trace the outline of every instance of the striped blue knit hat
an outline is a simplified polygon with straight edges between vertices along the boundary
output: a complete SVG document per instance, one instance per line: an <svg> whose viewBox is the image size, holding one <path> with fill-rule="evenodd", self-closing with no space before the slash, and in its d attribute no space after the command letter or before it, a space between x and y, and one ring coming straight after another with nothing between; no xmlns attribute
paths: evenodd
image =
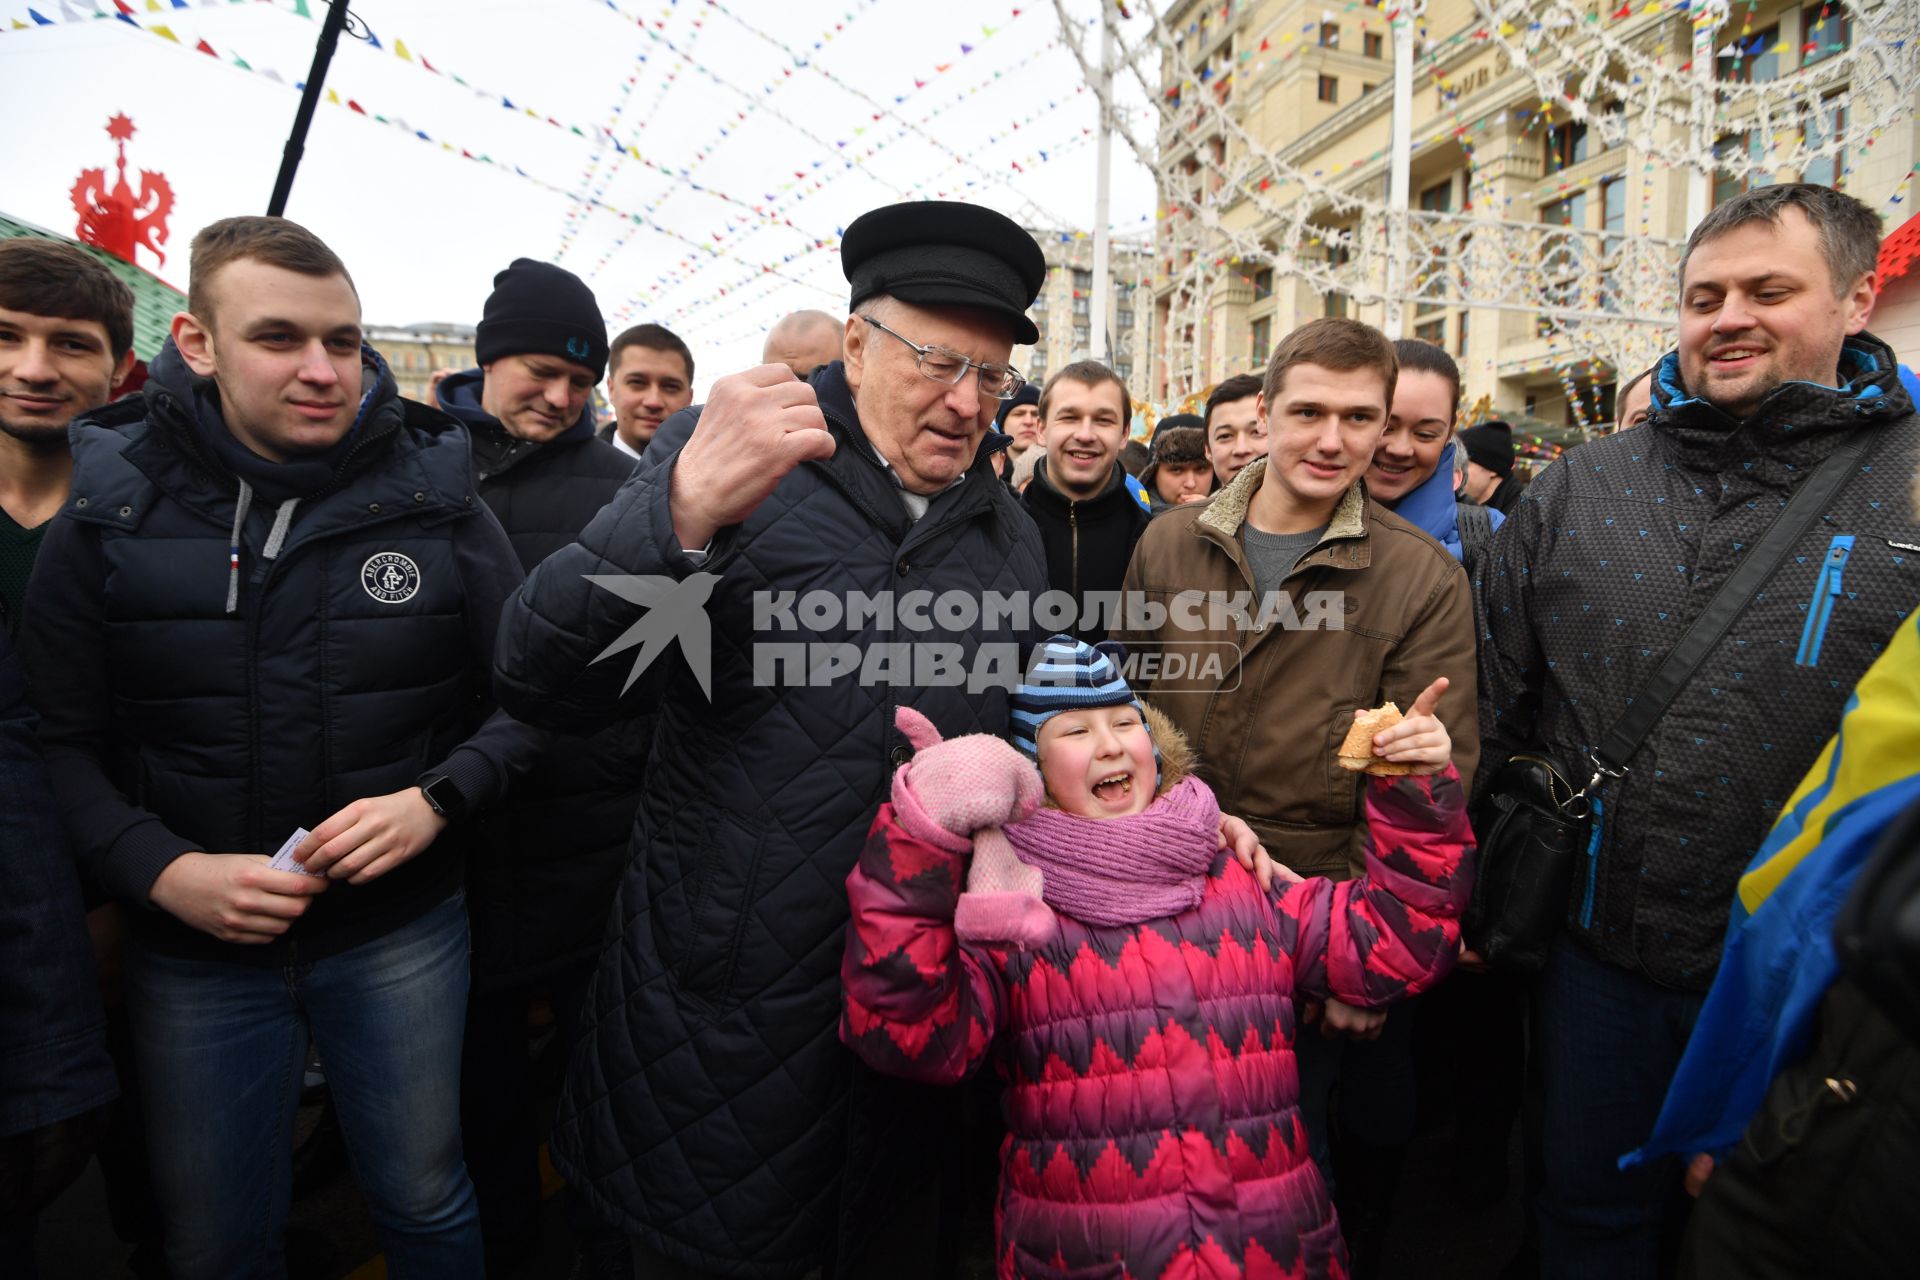
<svg viewBox="0 0 1920 1280"><path fill-rule="evenodd" d="M1133 705L1146 721L1145 709L1121 674L1120 667L1126 656L1125 645L1109 640L1093 646L1064 633L1047 640L1035 653L1022 683L1010 698L1012 744L1027 757L1037 760L1037 736L1043 722L1067 710Z"/></svg>

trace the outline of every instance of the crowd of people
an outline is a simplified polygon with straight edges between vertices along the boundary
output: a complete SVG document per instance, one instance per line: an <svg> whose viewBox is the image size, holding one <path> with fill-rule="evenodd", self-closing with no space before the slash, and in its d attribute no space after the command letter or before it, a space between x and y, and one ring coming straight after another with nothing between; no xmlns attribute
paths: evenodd
<svg viewBox="0 0 1920 1280"><path fill-rule="evenodd" d="M696 387L689 345L657 323L610 335L591 288L564 268L521 257L495 275L467 368L410 402L367 342L349 268L314 233L281 218L228 217L194 237L187 308L139 372L128 288L85 251L48 239L0 243L0 1255L31 1276L37 1217L97 1153L132 1275L191 1280L285 1276L296 1112L314 1077L394 1277L539 1276L544 1028L565 1068L549 1131L572 1247L564 1275L630 1278L944 1275L971 1250L1005 1277L1384 1276L1410 1198L1470 1206L1524 1193L1527 1238L1487 1276L1895 1275L1920 1156L1920 996L1912 929L1920 839L1920 425L1913 377L1872 333L1878 217L1830 188L1786 183L1731 198L1694 229L1679 267L1676 348L1619 389L1618 428L1525 475L1506 422L1462 423L1462 373L1444 349L1339 317L1308 322L1137 442L1127 383L1100 361L1070 362L1036 385L1011 363L1048 270L1032 236L988 208L935 201L876 208L845 228L846 317L802 311L771 325L761 365ZM1408 1149L1439 1114L1451 1176L1409 1186Z"/></svg>

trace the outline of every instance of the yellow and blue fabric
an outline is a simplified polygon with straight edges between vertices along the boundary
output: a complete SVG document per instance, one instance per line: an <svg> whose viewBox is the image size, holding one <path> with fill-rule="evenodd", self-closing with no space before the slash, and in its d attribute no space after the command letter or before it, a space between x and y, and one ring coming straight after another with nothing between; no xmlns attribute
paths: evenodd
<svg viewBox="0 0 1920 1280"><path fill-rule="evenodd" d="M1805 1052L1818 1005L1838 973L1831 933L1835 915L1889 823L1920 797L1920 616L1920 609L1908 615L1848 699L1838 730L1806 775L1740 881L1733 905L1723 959L1648 1142L1619 1161L1623 1168L1670 1153L1718 1152L1736 1144L1778 1072Z"/></svg>

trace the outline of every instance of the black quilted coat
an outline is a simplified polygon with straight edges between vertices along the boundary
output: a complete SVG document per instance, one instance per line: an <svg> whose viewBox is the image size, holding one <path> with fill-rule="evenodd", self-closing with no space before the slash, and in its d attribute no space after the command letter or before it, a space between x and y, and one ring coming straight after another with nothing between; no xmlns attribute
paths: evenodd
<svg viewBox="0 0 1920 1280"><path fill-rule="evenodd" d="M651 736L652 718L623 717L589 737L556 734L552 747L513 787L504 803L476 823L467 876L475 981L487 987L536 981L597 952L630 838ZM500 521L525 571L571 543L632 473L635 459L594 438L589 410L575 426L546 444L517 440L480 407L481 370L449 376L438 389L442 405L469 429L480 496Z"/></svg>
<svg viewBox="0 0 1920 1280"><path fill-rule="evenodd" d="M755 641L849 643L866 653L887 642L948 642L969 659L986 642L1024 653L1030 630L913 631L842 625L822 632L756 631L755 593L766 589L833 592L1044 592L1047 580L1037 530L991 471L989 451L916 522L909 521L897 488L866 442L838 364L813 378L838 447L831 459L798 467L742 526L722 532L699 571L717 576L704 609L711 628L711 700L672 645L622 697L640 645L594 661L648 611L587 580L588 573L688 580L697 566L678 549L667 502L674 454L642 468L579 539L536 570L504 616L496 683L503 705L544 726L584 731L639 708L658 707L657 743L608 942L593 980L554 1129L555 1162L602 1220L700 1268L741 1276L791 1276L823 1263L848 1265L892 1195L932 1173L930 1125L943 1093L870 1073L838 1042L839 958L849 913L844 884L906 744L892 724L896 704L915 705L946 734L1005 731L1007 690L862 682L852 675L809 685L755 683ZM683 439L698 411L689 411L661 428Z"/></svg>
<svg viewBox="0 0 1920 1280"><path fill-rule="evenodd" d="M1862 333L1842 353L1843 387L1786 382L1741 422L1685 392L1672 354L1659 365L1647 425L1577 447L1533 482L1490 544L1475 587L1484 628L1481 661L1482 785L1513 751L1545 748L1570 769L1585 758L1813 468L1856 431L1868 433L1872 450L1657 723L1620 781L1607 784L1569 902L1570 931L1601 958L1680 989L1705 990L1716 972L1735 883L1837 723L1852 688L1920 597L1920 535L1910 499L1920 445L1920 425L1889 347Z"/></svg>

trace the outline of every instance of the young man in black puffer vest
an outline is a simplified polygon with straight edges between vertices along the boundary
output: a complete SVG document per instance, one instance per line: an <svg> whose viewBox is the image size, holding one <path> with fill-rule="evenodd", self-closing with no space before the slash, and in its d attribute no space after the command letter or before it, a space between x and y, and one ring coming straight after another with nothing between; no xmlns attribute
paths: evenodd
<svg viewBox="0 0 1920 1280"><path fill-rule="evenodd" d="M594 735L560 737L494 814L479 824L466 880L473 939L473 980L464 1053L462 1111L467 1161L478 1195L491 1275L505 1270L531 1248L540 1193L536 1105L539 1082L528 1044L529 1009L544 995L554 1017L554 1047L563 1058L606 923L639 800L652 718L622 718ZM502 523L526 571L574 540L631 474L636 460L595 436L590 395L609 361L606 328L589 286L561 267L521 258L499 273L475 335L480 367L447 377L439 387L440 404L471 433L480 495Z"/></svg>
<svg viewBox="0 0 1920 1280"><path fill-rule="evenodd" d="M75 423L72 497L47 533L31 585L23 650L54 792L85 875L133 909L125 983L169 1271L178 1280L276 1272L290 1195L290 1133L309 1037L324 1059L345 1142L395 1277L480 1274L478 1211L460 1152L458 1060L469 973L459 845L463 818L495 801L546 745L548 737L492 710L487 674L502 605L522 576L502 530L474 492L466 433L445 416L401 399L382 359L363 343L359 298L342 262L315 235L284 219L245 217L216 221L195 236L189 298L143 392ZM290 871L268 863L297 828L311 826Z"/></svg>

